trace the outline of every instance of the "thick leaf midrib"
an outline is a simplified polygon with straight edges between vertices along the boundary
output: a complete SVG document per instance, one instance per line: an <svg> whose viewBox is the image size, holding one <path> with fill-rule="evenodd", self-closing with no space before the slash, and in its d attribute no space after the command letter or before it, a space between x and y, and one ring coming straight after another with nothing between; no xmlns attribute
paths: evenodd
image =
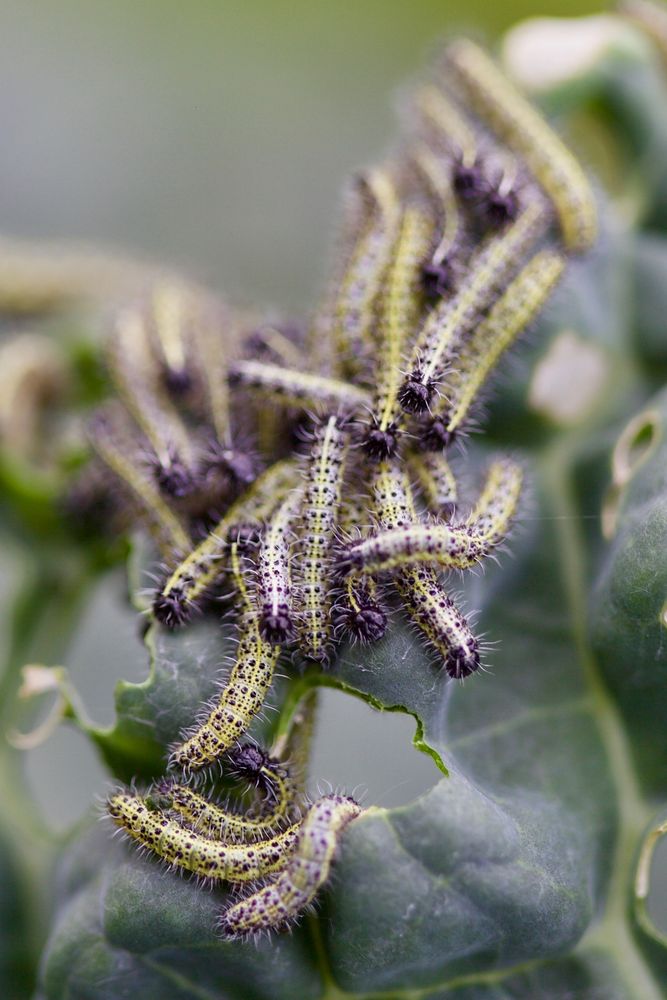
<svg viewBox="0 0 667 1000"><path fill-rule="evenodd" d="M598 944L612 953L628 984L642 1000L662 1000L663 995L635 942L627 920L628 898L639 835L651 818L651 810L642 798L629 744L619 713L607 690L588 642L586 617L588 610L585 551L580 522L571 481L571 470L582 439L575 432L546 449L541 462L543 480L549 492L556 517L555 524L562 554L561 567L564 594L568 604L573 637L591 699L593 714L610 767L610 775L617 794L618 830L604 914L600 922L586 934L575 951L580 952Z"/></svg>

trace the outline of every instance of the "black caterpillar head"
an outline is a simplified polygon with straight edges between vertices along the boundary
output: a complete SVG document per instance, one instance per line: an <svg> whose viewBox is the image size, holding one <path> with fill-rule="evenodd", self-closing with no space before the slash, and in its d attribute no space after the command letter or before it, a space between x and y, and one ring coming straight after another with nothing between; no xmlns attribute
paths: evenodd
<svg viewBox="0 0 667 1000"><path fill-rule="evenodd" d="M463 679L469 676L478 670L480 666L480 656L477 642L473 640L468 646L454 646L449 651L445 663L445 669L448 676L454 679Z"/></svg>
<svg viewBox="0 0 667 1000"><path fill-rule="evenodd" d="M446 420L440 417L433 417L424 424L421 430L420 437L420 441L423 448L429 451L439 451L447 448L456 440L456 432L448 430Z"/></svg>
<svg viewBox="0 0 667 1000"><path fill-rule="evenodd" d="M424 293L428 301L435 302L455 291L455 277L454 268L449 259L445 258L438 262L433 261L423 265L421 274Z"/></svg>
<svg viewBox="0 0 667 1000"><path fill-rule="evenodd" d="M367 430L362 443L363 450L371 461L380 462L394 456L398 447L399 433L398 428L395 422L390 423L385 430L381 429L375 420L373 425Z"/></svg>
<svg viewBox="0 0 667 1000"><path fill-rule="evenodd" d="M337 632L354 642L358 642L364 645L379 641L385 634L388 620L385 610L373 599L365 588L360 588L355 595L357 607L353 607L349 600L342 600L334 606L333 613L334 626Z"/></svg>
<svg viewBox="0 0 667 1000"><path fill-rule="evenodd" d="M181 594L178 590L174 589L168 594L158 593L154 600L152 609L155 618L166 627L170 629L174 629L185 624L190 616L189 610L186 605Z"/></svg>
<svg viewBox="0 0 667 1000"><path fill-rule="evenodd" d="M435 392L435 383L430 379L425 379L421 369L417 368L412 371L404 380L399 391L399 403L406 412L420 414L428 410Z"/></svg>
<svg viewBox="0 0 667 1000"><path fill-rule="evenodd" d="M269 605L263 608L259 627L262 638L273 645L282 645L290 641L294 636L294 628L289 609L286 605L279 605L275 612Z"/></svg>

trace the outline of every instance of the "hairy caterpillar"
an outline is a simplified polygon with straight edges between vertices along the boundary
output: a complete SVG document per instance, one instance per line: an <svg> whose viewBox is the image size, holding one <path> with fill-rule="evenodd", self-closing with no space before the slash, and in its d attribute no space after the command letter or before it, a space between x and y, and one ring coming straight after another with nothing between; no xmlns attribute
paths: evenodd
<svg viewBox="0 0 667 1000"><path fill-rule="evenodd" d="M418 562L433 562L446 569L468 569L475 565L505 538L519 501L523 477L521 467L508 459L492 463L484 488L470 517L462 524L423 523L419 522L407 523L380 532L349 547L340 566L367 573L378 573Z"/></svg>
<svg viewBox="0 0 667 1000"><path fill-rule="evenodd" d="M359 376L363 367L363 361L373 349L372 329L375 317L375 304L390 257L400 217L399 197L393 180L388 171L376 169L364 175L363 182L372 206L370 217L358 236L346 268L338 286L333 312L334 362L343 374L351 378Z"/></svg>
<svg viewBox="0 0 667 1000"><path fill-rule="evenodd" d="M151 314L149 326L157 351L161 359L164 379L168 388L176 395L188 393L193 388L193 376L191 362L189 357L191 346L189 342L189 319L187 304L187 294L182 286L169 282L163 282L154 289L151 298Z"/></svg>
<svg viewBox="0 0 667 1000"><path fill-rule="evenodd" d="M153 611L156 618L166 626L172 628L184 623L203 596L223 572L222 555L228 547L231 532L236 527L259 523L272 512L287 492L299 483L296 463L288 459L275 464L265 471L241 497L234 503L201 543L175 568L154 600Z"/></svg>
<svg viewBox="0 0 667 1000"><path fill-rule="evenodd" d="M458 487L452 470L445 456L439 453L431 452L427 452L420 454L409 454L407 461L409 470L416 478L427 505L432 512L441 517L449 517L455 510L458 497Z"/></svg>
<svg viewBox="0 0 667 1000"><path fill-rule="evenodd" d="M302 409L321 408L325 410L338 409L351 412L370 407L370 396L366 391L347 382L259 361L246 360L236 362L230 367L229 378L232 385L260 391L269 398L286 406L298 407Z"/></svg>
<svg viewBox="0 0 667 1000"><path fill-rule="evenodd" d="M189 773L200 770L214 762L241 738L261 708L272 682L274 671L281 648L272 646L263 639L260 629L258 611L246 587L238 551L238 542L232 542L230 557L231 571L239 597L238 640L235 663L218 701L204 721L184 742L174 748L169 761L171 767L178 767Z"/></svg>
<svg viewBox="0 0 667 1000"><path fill-rule="evenodd" d="M316 430L306 469L306 478L300 513L301 540L296 552L295 571L301 606L297 629L300 649L304 656L322 662L327 662L331 637L330 609L331 597L326 579L334 525L340 499L341 483L347 443L347 436L338 417L332 416Z"/></svg>
<svg viewBox="0 0 667 1000"><path fill-rule="evenodd" d="M414 106L423 124L423 129L436 148L444 148L451 153L458 169L475 170L478 159L477 141L472 125L440 88L431 83L420 88L416 93L414 99ZM468 186L457 182L464 177L458 178L455 171L454 182L464 196L468 193Z"/></svg>
<svg viewBox="0 0 667 1000"><path fill-rule="evenodd" d="M452 44L445 53L446 67L453 72L467 99L479 115L510 148L522 157L554 205L560 226L565 247L571 252L581 252L591 248L597 236L597 216L595 203L589 183L578 162L533 106L520 94L482 49L470 41L465 40Z"/></svg>
<svg viewBox="0 0 667 1000"><path fill-rule="evenodd" d="M300 824L295 824L283 831L268 838L248 844L230 844L211 839L166 816L162 811L149 809L143 797L119 791L108 799L107 810L112 820L140 845L152 851L172 866L208 879L240 883L253 881L285 868L299 842Z"/></svg>
<svg viewBox="0 0 667 1000"><path fill-rule="evenodd" d="M351 798L332 795L321 798L312 805L301 827L295 849L284 871L275 879L261 889L228 908L221 915L219 929L225 938L238 938L264 931L276 929L294 920L313 902L318 891L328 879L341 834L347 825L361 814L360 806Z"/></svg>
<svg viewBox="0 0 667 1000"><path fill-rule="evenodd" d="M489 468L483 488L466 522L478 537L483 538L488 545L495 546L504 539L510 522L516 512L520 499L523 482L523 469L518 463L507 457L493 460Z"/></svg>
<svg viewBox="0 0 667 1000"><path fill-rule="evenodd" d="M460 245L462 236L462 226L456 198L450 178L449 164L436 156L426 144L421 144L412 156L413 162L425 181L428 189L439 210L442 226L440 238L428 262L422 266L422 279L425 292L430 299L436 300L452 292L455 286L453 256Z"/></svg>
<svg viewBox="0 0 667 1000"><path fill-rule="evenodd" d="M394 454L398 442L400 407L396 398L401 378L400 368L406 337L417 321L421 305L420 286L420 267L426 257L433 239L433 225L427 214L418 206L409 206L403 214L383 284L379 310L379 356L376 371L377 386L373 407L373 419L364 439L364 450L372 460L383 460Z"/></svg>
<svg viewBox="0 0 667 1000"><path fill-rule="evenodd" d="M232 756L232 763L237 774L245 774L264 791L263 812L258 816L249 816L217 805L187 786L167 779L158 783L156 790L161 800L166 802L171 810L178 813L187 824L207 837L219 840L237 840L246 841L268 835L287 821L294 806L293 789L285 768L252 745L244 745ZM238 765L249 758L254 763L250 766Z"/></svg>
<svg viewBox="0 0 667 1000"><path fill-rule="evenodd" d="M476 671L480 665L479 645L465 617L441 587L433 570L426 565L400 567L392 579L402 599L405 611L442 659L445 671L451 678L462 679ZM376 510L384 528L389 529L399 528L415 521L416 514L407 476L396 467L384 464L377 470L373 484Z"/></svg>
<svg viewBox="0 0 667 1000"><path fill-rule="evenodd" d="M543 233L547 223L547 216L544 205L538 200L528 204L518 219L501 234L488 239L471 260L469 275L455 296L443 302L428 315L415 343L409 365L409 372L400 389L399 400L403 408L409 412L421 413L428 409L443 371L454 358L460 343L482 312L493 300L499 288L520 259Z"/></svg>
<svg viewBox="0 0 667 1000"><path fill-rule="evenodd" d="M544 250L535 255L510 284L462 348L455 367L445 381L442 414L436 409L435 419L443 422L443 435L451 439L462 424L488 376L502 355L542 308L563 273L566 263L562 255L553 250Z"/></svg>
<svg viewBox="0 0 667 1000"><path fill-rule="evenodd" d="M143 514L162 552L169 558L173 558L175 553L183 553L191 548L192 542L186 529L177 515L171 510L155 487L152 478L146 474L135 458L136 447L129 437L123 434L114 418L111 410L104 413L99 413L91 425L90 436L94 448L107 467L120 479Z"/></svg>
<svg viewBox="0 0 667 1000"><path fill-rule="evenodd" d="M293 637L294 627L291 595L290 552L288 537L302 500L302 490L297 489L283 501L270 519L261 539L258 564L258 595L261 612L260 627L262 636L271 644L278 645L286 643Z"/></svg>
<svg viewBox="0 0 667 1000"><path fill-rule="evenodd" d="M107 350L107 359L114 382L125 406L150 443L156 458L156 479L161 489L170 496L181 497L192 491L195 481L194 454L188 433L181 419L164 392L151 350L144 319L139 309L126 308L118 314Z"/></svg>

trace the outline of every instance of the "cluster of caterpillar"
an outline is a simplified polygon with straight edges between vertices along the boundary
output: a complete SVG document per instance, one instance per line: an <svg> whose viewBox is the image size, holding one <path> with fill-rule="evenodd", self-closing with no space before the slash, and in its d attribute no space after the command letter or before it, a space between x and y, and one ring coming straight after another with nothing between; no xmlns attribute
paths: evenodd
<svg viewBox="0 0 667 1000"><path fill-rule="evenodd" d="M450 451L478 417L479 403L500 360L544 306L572 256L591 247L596 233L596 207L589 184L570 151L481 49L467 40L448 46L432 75L407 101L403 136L386 161L356 176L345 201L338 251L323 300L308 324L241 315L189 283L164 282L117 314L109 342L108 367L117 398L91 420L90 439L105 473L96 472L95 483L115 482L121 525L144 523L166 565L152 604L153 617L166 628L181 628L213 598L235 609L237 641L235 660L218 698L170 750L169 767L186 781L229 759L265 702L278 663L287 654L320 669L334 668L339 644L380 642L398 604L449 677L461 680L476 672L482 663L479 639L449 593L451 577L476 567L504 542L519 505L523 475L520 463L508 456L494 457L479 495L466 511ZM263 819L230 818L174 778L159 787L158 807L135 795L116 795L108 806L114 818L137 842L203 877L239 882L276 875L270 884L226 912L221 925L229 936L279 925L309 903L328 872L338 834L359 809L349 800L328 797L275 833L276 812ZM284 790L273 805L286 815Z"/></svg>
<svg viewBox="0 0 667 1000"><path fill-rule="evenodd" d="M288 926L313 904L321 886L327 881L342 830L362 812L352 798L331 793L306 806L293 789L284 767L253 745L244 745L229 757L232 767L263 790L264 797L259 814L251 816L211 801L186 785L164 779L143 795L134 790L118 789L107 798L106 811L116 826L141 848L161 859L174 871L194 875L206 884L226 883L244 895L221 912L219 926L222 935L233 940Z"/></svg>

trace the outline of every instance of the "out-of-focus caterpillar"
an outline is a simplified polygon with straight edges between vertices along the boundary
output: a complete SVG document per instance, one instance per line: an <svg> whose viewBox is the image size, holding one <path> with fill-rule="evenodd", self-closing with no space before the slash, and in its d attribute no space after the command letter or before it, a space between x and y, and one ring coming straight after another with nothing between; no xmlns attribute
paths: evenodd
<svg viewBox="0 0 667 1000"><path fill-rule="evenodd" d="M366 391L345 381L282 367L278 365L252 360L240 360L230 367L229 377L232 385L261 393L266 398L283 405L303 409L329 411L339 409L353 414L370 406L371 398Z"/></svg>
<svg viewBox="0 0 667 1000"><path fill-rule="evenodd" d="M154 600L153 613L160 622L171 628L184 624L189 618L211 586L217 581L225 569L224 554L228 551L235 531L239 532L251 526L257 527L269 516L287 492L298 485L298 469L294 460L284 460L273 465L255 481L251 487L234 503L204 539L171 573Z"/></svg>
<svg viewBox="0 0 667 1000"><path fill-rule="evenodd" d="M553 203L558 219L565 248L574 253L584 252L593 245L597 236L597 211L591 187L579 163L534 107L522 96L483 50L469 40L460 40L449 46L445 54L445 66L460 86L466 101L506 144L524 161Z"/></svg>

